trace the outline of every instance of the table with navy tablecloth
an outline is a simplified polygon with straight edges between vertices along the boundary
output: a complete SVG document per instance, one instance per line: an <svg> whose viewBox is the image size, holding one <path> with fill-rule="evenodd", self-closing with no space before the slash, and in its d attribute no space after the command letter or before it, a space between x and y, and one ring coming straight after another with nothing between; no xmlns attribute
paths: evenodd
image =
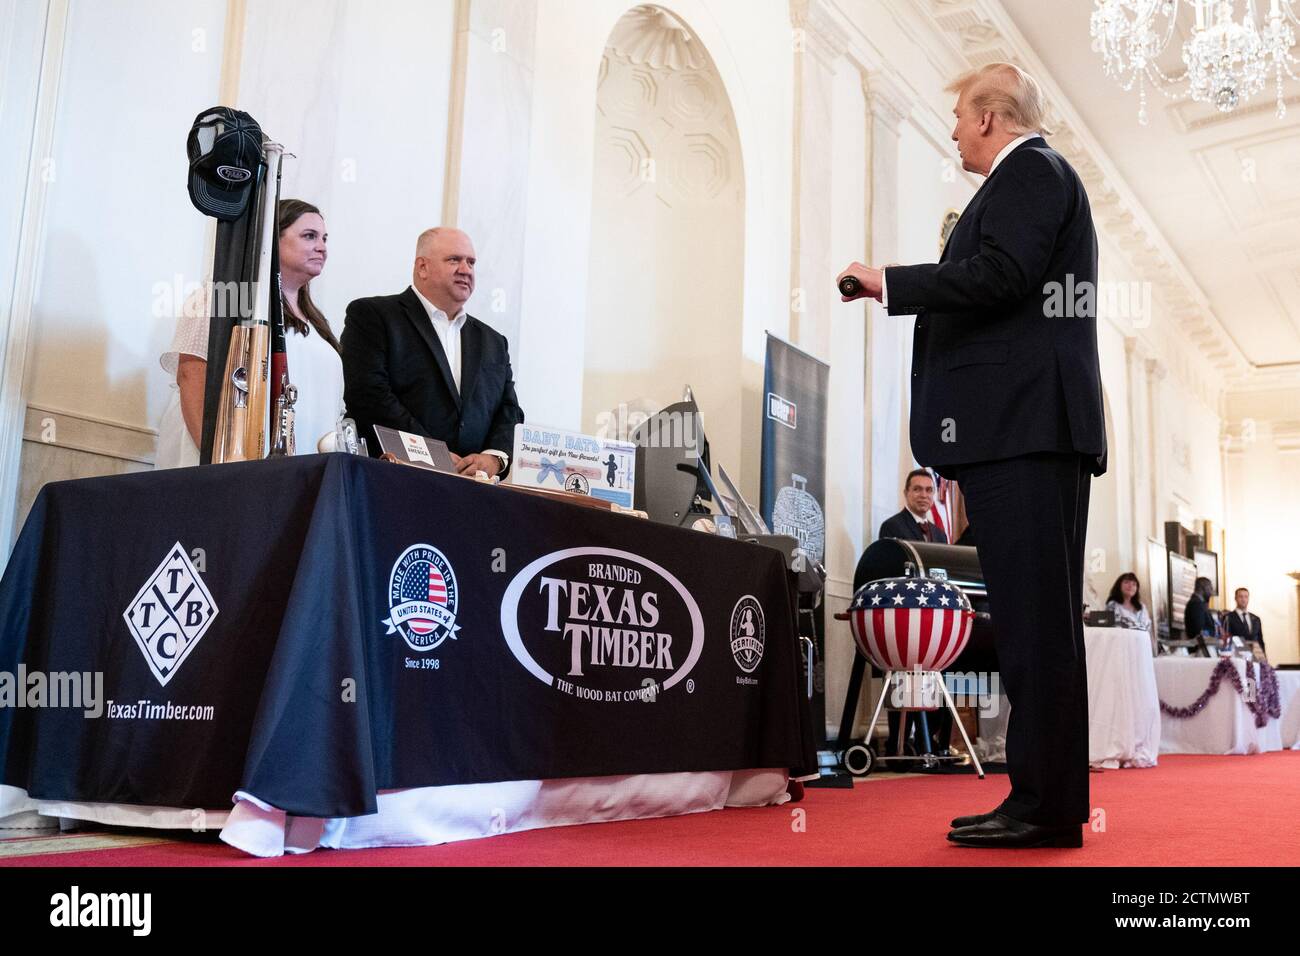
<svg viewBox="0 0 1300 956"><path fill-rule="evenodd" d="M191 826L197 814L251 852L451 839L545 825L683 812L734 803L781 802L788 773L815 769L814 741L802 685L792 578L779 551L517 492L497 485L337 453L55 483L39 494L0 582L0 672L102 674L102 714L71 707L0 707L0 820L34 814L144 825Z"/></svg>

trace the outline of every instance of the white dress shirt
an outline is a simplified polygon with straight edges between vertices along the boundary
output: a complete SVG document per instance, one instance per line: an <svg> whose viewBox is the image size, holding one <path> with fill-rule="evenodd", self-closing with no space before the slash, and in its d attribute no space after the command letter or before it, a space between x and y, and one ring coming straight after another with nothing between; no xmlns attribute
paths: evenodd
<svg viewBox="0 0 1300 956"><path fill-rule="evenodd" d="M925 537L923 525L928 522L933 527L937 526L932 517L932 512L928 511L923 515L919 515L907 507L907 512L915 521L919 530L921 530Z"/></svg>
<svg viewBox="0 0 1300 956"><path fill-rule="evenodd" d="M1042 137L1042 132L1035 131L1030 133L1022 134L1004 146L994 158L989 171L990 176L1000 163L1013 151L1025 142L1033 138ZM887 282L884 268L881 275L882 290L881 301L882 306L887 308L888 304L887 287Z"/></svg>
<svg viewBox="0 0 1300 956"><path fill-rule="evenodd" d="M425 309L442 346L448 362L457 391L461 389L461 332L467 320L467 315L462 307L454 318L435 306L417 289L412 286L413 290Z"/></svg>
<svg viewBox="0 0 1300 956"><path fill-rule="evenodd" d="M428 314L434 330L442 346L458 393L461 389L462 367L462 351L461 346L462 332L467 320L467 315L462 307L454 317L449 317L445 312L434 305L415 287L411 286ZM501 460L503 473L508 466L509 455L502 451L494 449L483 449L481 453L492 455Z"/></svg>

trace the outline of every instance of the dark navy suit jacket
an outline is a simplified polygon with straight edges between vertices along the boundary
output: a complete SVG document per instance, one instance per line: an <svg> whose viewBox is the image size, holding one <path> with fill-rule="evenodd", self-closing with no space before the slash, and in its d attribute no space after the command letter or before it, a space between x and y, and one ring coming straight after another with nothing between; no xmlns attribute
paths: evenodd
<svg viewBox="0 0 1300 956"><path fill-rule="evenodd" d="M1040 452L1075 452L1087 458L1095 475L1106 470L1106 446L1095 315L1098 248L1087 196L1077 173L1039 136L1020 144L999 163L969 203L950 236L939 263L890 267L885 271L888 310L891 315L918 313L914 335L910 438L915 460L953 478L953 465L1005 459Z"/></svg>
<svg viewBox="0 0 1300 956"><path fill-rule="evenodd" d="M882 523L879 530L878 539L888 538L914 540L924 540L920 527L911 512L905 508ZM945 533L937 525L932 525L929 540L938 543L948 543Z"/></svg>
<svg viewBox="0 0 1300 956"><path fill-rule="evenodd" d="M376 457L380 449L372 426L379 425L440 439L457 455L476 454L488 448L512 454L515 425L525 420L515 394L506 338L471 315L461 330L461 388L457 389L443 348L425 308L410 287L401 294L358 299L349 304L341 340L347 410Z"/></svg>
<svg viewBox="0 0 1300 956"><path fill-rule="evenodd" d="M1257 640L1263 648L1264 642L1262 634L1262 624L1260 618L1247 610L1247 622L1242 622L1235 607L1232 611L1226 612L1229 635L1239 636L1246 640Z"/></svg>

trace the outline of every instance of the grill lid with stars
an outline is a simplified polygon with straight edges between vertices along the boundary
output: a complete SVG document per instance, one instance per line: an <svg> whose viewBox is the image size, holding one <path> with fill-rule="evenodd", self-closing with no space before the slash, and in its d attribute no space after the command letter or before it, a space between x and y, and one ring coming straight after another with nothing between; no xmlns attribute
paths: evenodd
<svg viewBox="0 0 1300 956"><path fill-rule="evenodd" d="M951 665L966 646L975 615L969 599L961 588L947 581L918 576L885 578L867 583L855 593L848 610L851 629L860 652L882 670L914 669L940 671Z"/></svg>

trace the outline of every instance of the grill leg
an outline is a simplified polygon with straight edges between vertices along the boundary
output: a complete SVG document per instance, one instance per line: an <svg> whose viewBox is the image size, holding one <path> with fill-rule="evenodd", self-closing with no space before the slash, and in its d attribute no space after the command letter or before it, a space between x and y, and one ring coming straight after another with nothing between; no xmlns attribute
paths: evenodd
<svg viewBox="0 0 1300 956"><path fill-rule="evenodd" d="M870 738L880 714L887 696L889 684L894 671L890 670L885 673L882 691L871 720L868 726L868 737L867 744L870 745ZM859 657L859 661L863 660Z"/></svg>
<svg viewBox="0 0 1300 956"><path fill-rule="evenodd" d="M975 765L979 779L984 779L985 775L978 757L968 736L945 682L940 678L940 686L948 708L952 714L954 721L957 725L967 749Z"/></svg>

